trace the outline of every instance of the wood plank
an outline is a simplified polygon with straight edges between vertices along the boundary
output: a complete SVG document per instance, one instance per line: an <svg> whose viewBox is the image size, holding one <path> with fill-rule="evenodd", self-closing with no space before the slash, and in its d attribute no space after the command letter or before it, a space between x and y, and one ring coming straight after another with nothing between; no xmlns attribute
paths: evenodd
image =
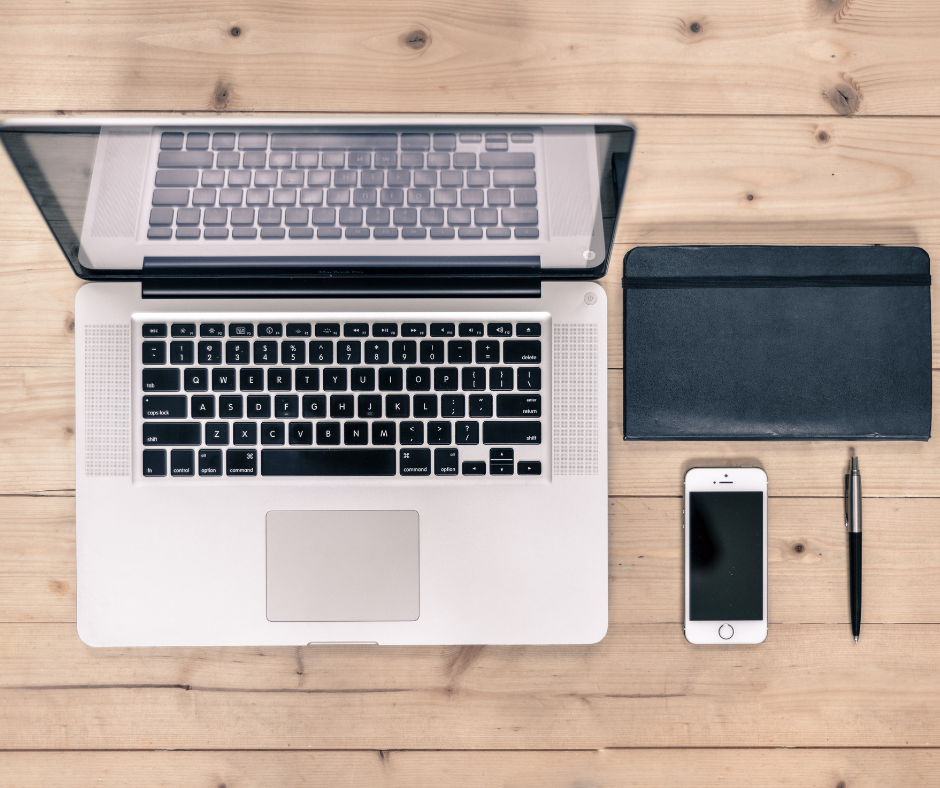
<svg viewBox="0 0 940 788"><path fill-rule="evenodd" d="M685 750L680 753L671 749L546 752L436 752L392 751L348 752L0 752L0 768L7 784L23 788L83 788L92 784L99 788L131 788L135 786L176 785L232 786L239 788L355 788L452 788L459 785L480 788L566 788L573 785L590 785L599 788L634 788L680 784L686 788L725 788L730 785L786 785L869 788L898 784L913 788L936 785L940 779L940 754L935 750L887 750L831 749Z"/></svg>
<svg viewBox="0 0 940 788"><path fill-rule="evenodd" d="M771 623L824 623L848 626L846 535L842 523L841 500L829 498L771 498L769 526L769 606ZM74 498L0 497L0 622L70 622L62 631L67 638L74 636L75 599ZM865 588L864 623L940 623L940 615L934 591L940 584L940 499L867 499L865 503ZM627 498L610 498L610 621L617 623L681 623L683 614L681 500L677 498ZM70 671L79 652L62 659L63 668Z"/></svg>
<svg viewBox="0 0 940 788"><path fill-rule="evenodd" d="M698 647L687 644L678 625L615 625L600 645L579 647L394 648L329 646L288 649L100 649L89 656L101 669L91 683L78 686L79 673L60 685L59 642L30 646L32 635L54 625L4 625L3 665L30 663L33 683L5 682L0 691L0 749L573 749L619 747L936 747L940 737L940 676L935 669L940 627L928 625L871 625L856 646L845 628L826 625L776 625L760 647Z"/></svg>
<svg viewBox="0 0 940 788"><path fill-rule="evenodd" d="M65 5L47 0L7 8L0 43L0 111L92 110L387 111L612 112L764 114L929 114L938 112L940 10L932 0L853 2L849 0L790 0L757 6L744 0L727 0L698 10L679 0L646 0L625 4L612 0L592 0L574 5L557 0L519 6L490 0L470 5L453 0L443 2L275 4L242 0L222 8L209 2L164 2L141 15L138 5L124 0L79 0Z"/></svg>

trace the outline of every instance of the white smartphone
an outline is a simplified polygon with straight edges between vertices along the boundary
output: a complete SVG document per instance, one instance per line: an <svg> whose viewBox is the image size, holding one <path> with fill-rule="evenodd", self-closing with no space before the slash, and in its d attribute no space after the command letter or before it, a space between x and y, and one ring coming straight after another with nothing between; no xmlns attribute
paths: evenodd
<svg viewBox="0 0 940 788"><path fill-rule="evenodd" d="M754 467L692 468L685 476L684 508L683 512L685 567L685 636L691 644L756 644L764 641L767 635L767 475L762 469Z"/></svg>

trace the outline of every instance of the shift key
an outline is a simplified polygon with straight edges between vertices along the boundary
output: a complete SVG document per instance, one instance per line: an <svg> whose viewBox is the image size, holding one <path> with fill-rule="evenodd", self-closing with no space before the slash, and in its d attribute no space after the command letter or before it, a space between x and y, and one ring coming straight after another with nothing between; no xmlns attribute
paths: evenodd
<svg viewBox="0 0 940 788"><path fill-rule="evenodd" d="M146 422L143 426L143 445L164 446L201 446L201 424L197 422Z"/></svg>
<svg viewBox="0 0 940 788"><path fill-rule="evenodd" d="M483 426L483 445L512 445L541 444L541 421L501 421L484 421Z"/></svg>

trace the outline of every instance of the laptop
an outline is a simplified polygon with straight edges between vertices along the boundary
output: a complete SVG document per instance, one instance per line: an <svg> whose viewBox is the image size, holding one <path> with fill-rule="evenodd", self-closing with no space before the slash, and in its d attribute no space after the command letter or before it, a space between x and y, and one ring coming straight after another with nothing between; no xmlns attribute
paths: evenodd
<svg viewBox="0 0 940 788"><path fill-rule="evenodd" d="M165 117L11 119L0 126L2 142L82 285L75 304L76 366L77 625L81 640L92 646L158 646L362 644L569 644L597 642L607 631L607 311L604 290L593 281L607 271L635 131L622 119L581 117Z"/></svg>

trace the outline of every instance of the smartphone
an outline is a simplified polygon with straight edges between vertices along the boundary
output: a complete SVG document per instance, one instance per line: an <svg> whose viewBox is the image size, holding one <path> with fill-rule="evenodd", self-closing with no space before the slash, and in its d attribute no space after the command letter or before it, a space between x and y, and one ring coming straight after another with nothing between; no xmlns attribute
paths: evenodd
<svg viewBox="0 0 940 788"><path fill-rule="evenodd" d="M762 469L754 467L694 468L686 473L683 511L685 568L685 636L691 644L756 644L765 640L767 633L767 475Z"/></svg>

